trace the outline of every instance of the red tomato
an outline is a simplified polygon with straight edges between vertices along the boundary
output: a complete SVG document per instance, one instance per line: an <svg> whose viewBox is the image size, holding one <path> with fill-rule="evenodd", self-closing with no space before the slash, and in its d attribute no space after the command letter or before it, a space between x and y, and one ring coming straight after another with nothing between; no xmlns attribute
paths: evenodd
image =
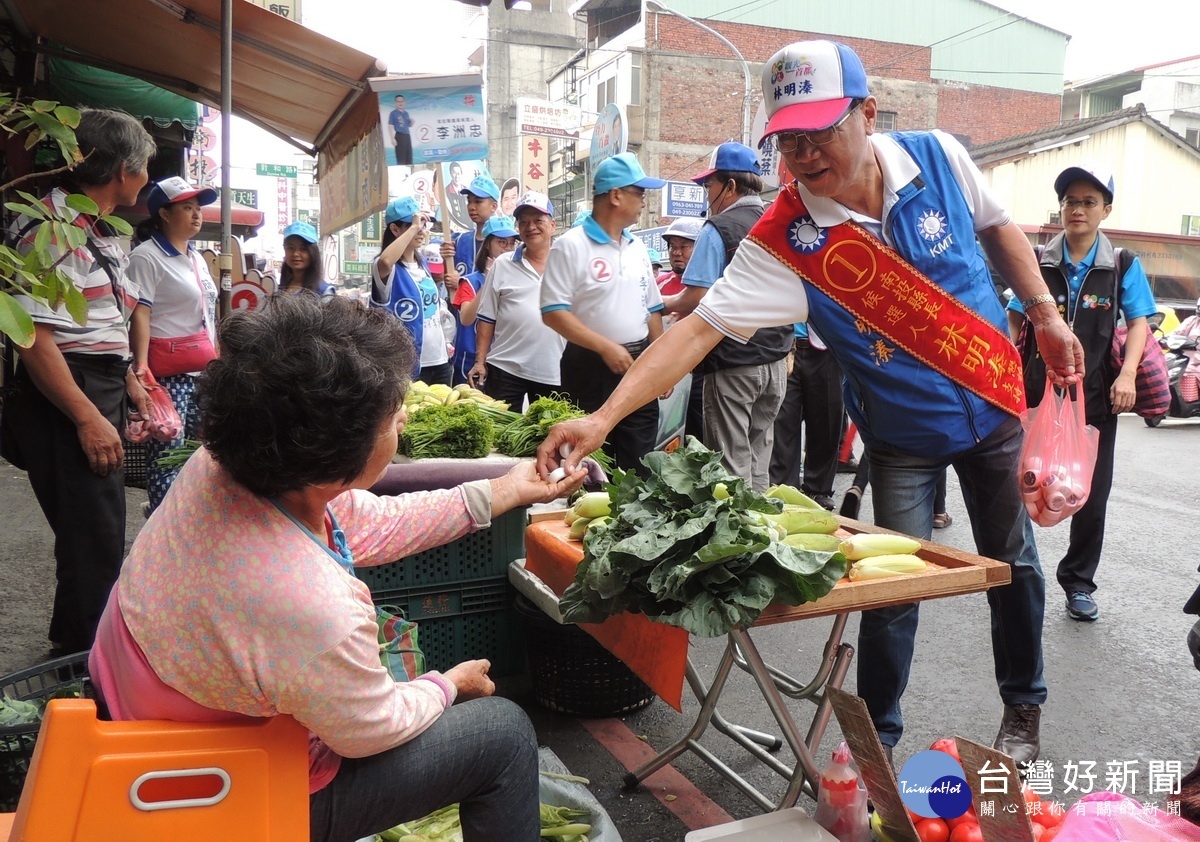
<svg viewBox="0 0 1200 842"><path fill-rule="evenodd" d="M978 823L959 824L952 831L947 842L984 842L984 838Z"/></svg>
<svg viewBox="0 0 1200 842"><path fill-rule="evenodd" d="M1056 826L1046 828L1041 837L1040 842L1052 842L1053 839L1058 836L1061 830L1061 825L1054 825Z"/></svg>
<svg viewBox="0 0 1200 842"><path fill-rule="evenodd" d="M946 820L947 827L952 831L962 825L978 825L978 817L973 807L961 816Z"/></svg>
<svg viewBox="0 0 1200 842"><path fill-rule="evenodd" d="M1027 812L1033 812L1028 809L1028 805L1039 803L1041 800L1040 796L1034 791L1026 786L1022 786L1022 791L1027 807Z"/></svg>
<svg viewBox="0 0 1200 842"><path fill-rule="evenodd" d="M923 842L948 842L950 831L945 821L938 818L927 818L920 821L915 825L919 839Z"/></svg>
<svg viewBox="0 0 1200 842"><path fill-rule="evenodd" d="M931 745L930 750L941 751L950 755L957 761L961 761L956 741L952 738L942 738L937 740Z"/></svg>
<svg viewBox="0 0 1200 842"><path fill-rule="evenodd" d="M1065 806L1058 802L1049 802L1043 801L1041 811L1031 816L1032 821L1049 829L1056 827L1061 824L1066 814L1066 810Z"/></svg>
<svg viewBox="0 0 1200 842"><path fill-rule="evenodd" d="M1044 837L1046 829L1045 827L1037 823L1032 823L1033 838L1034 842L1040 842Z"/></svg>

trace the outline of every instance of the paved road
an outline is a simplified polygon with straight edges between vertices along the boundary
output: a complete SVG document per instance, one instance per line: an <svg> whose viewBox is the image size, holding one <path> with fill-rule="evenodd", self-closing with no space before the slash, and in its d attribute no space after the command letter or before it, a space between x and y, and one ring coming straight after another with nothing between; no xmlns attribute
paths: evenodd
<svg viewBox="0 0 1200 842"><path fill-rule="evenodd" d="M1050 576L1044 659L1051 693L1043 714L1043 757L1054 763L1056 793L1062 793L1061 764L1094 761L1102 787L1107 764L1138 760L1140 771L1133 794L1148 799L1146 775L1150 762L1181 762L1185 771L1195 763L1200 737L1200 674L1193 670L1183 642L1192 621L1179 610L1198 582L1200 503L1200 424L1171 421L1152 431L1134 416L1121 419L1115 486L1110 505L1105 555L1098 577L1101 620L1091 625L1066 618L1059 589ZM987 743L994 737L1001 711L992 675L986 600L979 594L934 601L924 605L912 680L904 700L907 732L897 751L898 762L943 735L960 735ZM0 462L0 494L7 521L0 560L0 675L36 662L43 657L53 574L50 537L22 473ZM628 842L682 839L687 826L664 806L670 804L694 823L704 817L704 804L658 786L627 792L620 785L625 770L580 721L537 709L524 678L502 682L502 690L527 704L541 737L575 773L585 775ZM827 620L757 630L754 637L767 660L806 673L815 666L828 631ZM683 717L659 701L624 719L623 725L653 748L667 745L684 733L695 703L686 705ZM699 761L685 756L675 766L710 800L736 819L757 813L756 806ZM772 722L745 675L735 677L722 705L728 715L747 725L770 730ZM783 792L782 780L739 756L723 738L709 734L702 741L773 797ZM955 524L935 536L946 544L971 549L970 531L952 473L949 505ZM1065 547L1067 526L1037 532L1043 561L1050 570ZM707 675L721 652L719 642L695 640L691 651ZM132 490L130 500L130 539L140 525L138 507L144 492ZM845 640L855 641L858 623L852 618ZM820 756L827 757L835 738L829 735ZM654 793L681 797L664 803ZM795 701L791 708L802 715L807 708ZM849 477L839 477L839 495Z"/></svg>

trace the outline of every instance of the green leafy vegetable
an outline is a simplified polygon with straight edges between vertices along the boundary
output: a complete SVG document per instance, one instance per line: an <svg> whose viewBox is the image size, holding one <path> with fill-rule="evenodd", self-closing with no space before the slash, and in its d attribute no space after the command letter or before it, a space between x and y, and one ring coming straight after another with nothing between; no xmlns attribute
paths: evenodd
<svg viewBox="0 0 1200 842"><path fill-rule="evenodd" d="M493 447L495 432L493 423L472 403L457 403L448 406L426 405L409 418L400 436L400 452L415 459L440 457L463 458L480 458L489 454Z"/></svg>
<svg viewBox="0 0 1200 842"><path fill-rule="evenodd" d="M643 458L650 475L644 480L631 473L618 471L610 488L612 520L588 530L583 538L584 554L573 583L559 601L565 621L577 623L598 622L622 611L640 613L704 637L718 637L736 627L747 628L772 601L792 605L813 601L827 594L846 572L847 560L840 552L819 552L796 548L778 540L765 515L775 515L782 511L782 502L754 493L741 478L729 476L716 454L689 437L686 446L670 454L655 452Z"/></svg>
<svg viewBox="0 0 1200 842"><path fill-rule="evenodd" d="M567 399L562 394L555 393L535 399L523 415L508 413L512 418L499 429L496 442L497 450L502 454L515 457L533 456L553 425L562 421L583 417L587 414ZM589 455L607 472L611 473L613 466L611 458L601 449Z"/></svg>
<svg viewBox="0 0 1200 842"><path fill-rule="evenodd" d="M421 819L403 824L377 835L377 842L457 842L462 842L463 837L458 804L452 804ZM541 802L539 810L542 837L556 839L560 842L587 842L587 835L591 830L591 825L582 821L591 819L591 811L549 805Z"/></svg>
<svg viewBox="0 0 1200 842"><path fill-rule="evenodd" d="M166 449L156 460L156 466L161 470L167 471L172 470L180 470L195 451L201 446L201 442L193 439L186 439L182 447Z"/></svg>

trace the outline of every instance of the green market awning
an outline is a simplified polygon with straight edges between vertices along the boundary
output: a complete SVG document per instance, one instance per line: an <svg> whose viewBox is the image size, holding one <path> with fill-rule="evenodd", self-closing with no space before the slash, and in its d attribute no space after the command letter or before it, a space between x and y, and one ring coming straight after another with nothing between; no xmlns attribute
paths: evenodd
<svg viewBox="0 0 1200 842"><path fill-rule="evenodd" d="M122 74L90 66L56 56L46 56L47 79L50 86L50 98L67 104L119 109L163 128L168 128L177 121L188 132L194 132L199 124L198 103L144 81Z"/></svg>

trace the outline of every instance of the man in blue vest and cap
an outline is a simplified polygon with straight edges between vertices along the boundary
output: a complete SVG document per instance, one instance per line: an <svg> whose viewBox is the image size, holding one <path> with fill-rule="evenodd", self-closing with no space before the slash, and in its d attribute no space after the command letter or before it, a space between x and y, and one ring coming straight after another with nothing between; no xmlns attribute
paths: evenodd
<svg viewBox="0 0 1200 842"><path fill-rule="evenodd" d="M995 673L1004 711L995 746L1021 765L1034 761L1040 750L1040 708L1046 698L1041 641L1046 586L1017 482L1024 394L1019 358L1005 331L1005 317L975 238L1023 302L1050 378L1058 384L1080 382L1084 354L1049 295L1028 241L997 200L960 143L943 132L876 133L877 105L859 57L846 45L822 40L795 43L779 51L764 65L763 88L768 120L764 139L775 143L794 181L783 189L693 313L675 325L636 362L604 405L589 417L555 426L539 450L539 469L568 465L600 445L615 422L670 386L724 337L745 343L759 328L786 322L806 322L817 330L844 373L846 406L868 446L877 525L926 539L932 534L934 488L943 469L953 465L959 477L979 552L1010 565L1011 583L988 590ZM857 686L889 755L903 732L900 699L907 684L915 646L918 606L913 603L862 612ZM562 444L571 445L570 457L558 456Z"/></svg>

